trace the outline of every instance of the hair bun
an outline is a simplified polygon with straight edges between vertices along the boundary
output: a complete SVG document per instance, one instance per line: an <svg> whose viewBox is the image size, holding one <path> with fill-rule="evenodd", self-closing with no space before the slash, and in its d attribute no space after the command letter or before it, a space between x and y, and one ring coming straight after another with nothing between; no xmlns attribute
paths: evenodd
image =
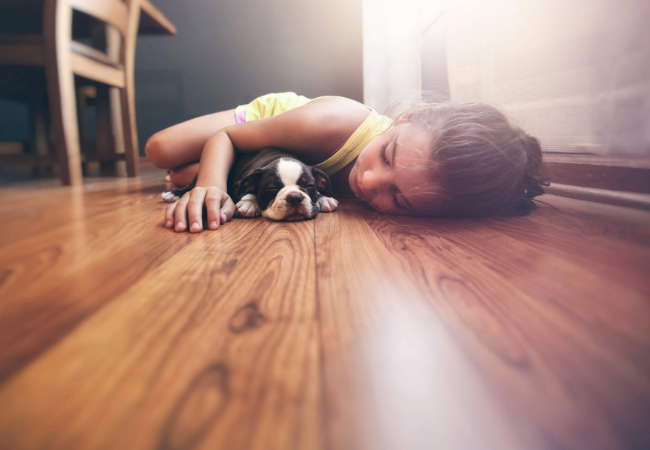
<svg viewBox="0 0 650 450"><path fill-rule="evenodd" d="M528 206L530 210L535 209L536 205L531 201L536 197L545 193L543 186L550 186L550 179L545 176L543 163L541 146L537 138L524 133L526 138L526 152L528 157L525 172L523 178L524 196L523 200L530 203Z"/></svg>

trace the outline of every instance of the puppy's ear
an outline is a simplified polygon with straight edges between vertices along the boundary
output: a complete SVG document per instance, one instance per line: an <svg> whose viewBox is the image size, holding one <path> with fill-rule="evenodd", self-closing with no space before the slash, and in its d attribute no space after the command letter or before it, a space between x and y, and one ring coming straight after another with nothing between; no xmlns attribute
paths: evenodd
<svg viewBox="0 0 650 450"><path fill-rule="evenodd" d="M315 180L318 191L322 194L331 195L332 191L331 182L328 175L320 169L313 167L312 170L312 174Z"/></svg>
<svg viewBox="0 0 650 450"><path fill-rule="evenodd" d="M257 192L258 186L263 172L261 169L257 169L245 175L240 182L237 191L237 197L238 199L249 193L253 192Z"/></svg>

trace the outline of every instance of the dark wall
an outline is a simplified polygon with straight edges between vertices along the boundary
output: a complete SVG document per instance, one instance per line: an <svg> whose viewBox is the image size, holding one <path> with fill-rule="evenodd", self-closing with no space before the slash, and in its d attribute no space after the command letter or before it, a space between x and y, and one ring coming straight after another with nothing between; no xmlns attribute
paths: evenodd
<svg viewBox="0 0 650 450"><path fill-rule="evenodd" d="M219 0L153 0L154 4L176 25L178 32L176 36L139 36L136 57L136 105L141 153L147 138L159 130L184 120L210 113L233 108L266 93L292 91L310 97L325 95L339 95L362 101L362 70L361 0ZM25 105L0 100L0 140L29 140L28 114Z"/></svg>
<svg viewBox="0 0 650 450"><path fill-rule="evenodd" d="M362 101L362 55L361 0L284 0L280 1L256 0L225 1L203 0L184 1L172 0L154 0L155 5L177 26L177 36L148 36L139 38L136 59L136 90L139 133L141 148L152 133L175 123L209 113L233 108L266 93L292 91L310 97L325 95L339 95Z"/></svg>

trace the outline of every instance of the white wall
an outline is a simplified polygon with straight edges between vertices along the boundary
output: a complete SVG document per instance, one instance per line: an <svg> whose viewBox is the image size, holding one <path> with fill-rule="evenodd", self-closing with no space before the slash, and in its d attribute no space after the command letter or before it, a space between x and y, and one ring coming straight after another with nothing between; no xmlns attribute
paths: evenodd
<svg viewBox="0 0 650 450"><path fill-rule="evenodd" d="M445 1L405 0L363 0L364 101L381 112L391 101L420 88L420 63L419 38L421 30L444 8L446 17L448 70L452 101L480 101L499 107L530 133L540 138L545 151L647 157L650 153L650 0L457 0Z"/></svg>
<svg viewBox="0 0 650 450"><path fill-rule="evenodd" d="M420 90L421 85L420 70L420 37L422 32L444 8L444 0L363 0L363 63L364 85L364 103L382 112L394 101L403 96Z"/></svg>
<svg viewBox="0 0 650 450"><path fill-rule="evenodd" d="M650 2L637 0L537 0L525 2L517 0L454 0L448 6L448 57L451 95L455 101L481 101L498 106L512 117L530 133L540 138L545 151L638 156L649 155L650 149Z"/></svg>

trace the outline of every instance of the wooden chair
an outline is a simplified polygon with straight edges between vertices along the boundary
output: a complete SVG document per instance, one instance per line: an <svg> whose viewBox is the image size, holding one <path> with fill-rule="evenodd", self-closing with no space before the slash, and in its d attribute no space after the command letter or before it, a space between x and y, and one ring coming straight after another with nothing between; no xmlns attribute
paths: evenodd
<svg viewBox="0 0 650 450"><path fill-rule="evenodd" d="M0 36L0 65L44 66L45 71L51 120L54 129L57 156L62 182L67 185L81 185L82 179L79 130L74 74L116 88L120 89L120 105L124 142L124 155L128 176L139 176L139 158L134 99L134 59L140 12L140 0L44 0L42 35L17 34ZM108 30L116 30L112 35L119 33L121 38L117 49L115 39L107 39L108 55L94 48L72 40L72 9L85 13L106 24ZM37 0L27 0L33 3Z"/></svg>

